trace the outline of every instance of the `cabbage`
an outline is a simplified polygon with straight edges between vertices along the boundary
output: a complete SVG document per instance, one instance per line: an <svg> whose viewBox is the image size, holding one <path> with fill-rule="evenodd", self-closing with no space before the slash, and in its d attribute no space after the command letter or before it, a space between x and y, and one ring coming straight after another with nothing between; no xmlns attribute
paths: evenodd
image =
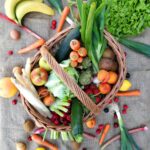
<svg viewBox="0 0 150 150"><path fill-rule="evenodd" d="M48 89L53 95L61 100L68 100L72 98L73 97L74 97L73 93L72 93L66 85L65 86L62 80L61 82L61 79L56 75L54 71L51 71L51 73L47 82L45 85ZM70 62L70 60L66 60L64 61L60 64L62 68L63 66L64 70L64 71L68 73L68 75L69 75L77 82L78 82L79 76L77 71L73 68L69 66Z"/></svg>

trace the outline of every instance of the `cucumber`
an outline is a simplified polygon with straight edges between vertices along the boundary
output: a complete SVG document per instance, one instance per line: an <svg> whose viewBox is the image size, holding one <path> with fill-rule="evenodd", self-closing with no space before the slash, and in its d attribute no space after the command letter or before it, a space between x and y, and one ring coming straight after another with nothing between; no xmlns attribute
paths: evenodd
<svg viewBox="0 0 150 150"><path fill-rule="evenodd" d="M76 142L81 143L83 140L83 109L82 105L78 99L77 98L73 98L72 100L71 115L71 130L72 134L74 137Z"/></svg>
<svg viewBox="0 0 150 150"><path fill-rule="evenodd" d="M70 44L71 40L75 39L79 39L80 37L80 27L76 27L76 28L71 30L70 32L61 43L58 50L56 50L56 52L55 57L58 63L62 62L63 60L68 59L69 55L71 51Z"/></svg>

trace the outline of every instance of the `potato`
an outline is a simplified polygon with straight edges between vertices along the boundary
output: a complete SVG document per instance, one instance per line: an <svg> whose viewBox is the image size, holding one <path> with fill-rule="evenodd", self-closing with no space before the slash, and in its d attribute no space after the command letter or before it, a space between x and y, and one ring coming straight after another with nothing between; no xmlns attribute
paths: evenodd
<svg viewBox="0 0 150 150"><path fill-rule="evenodd" d="M115 56L115 53L109 48L107 48L104 52L102 57L104 58L108 58L114 60Z"/></svg>
<svg viewBox="0 0 150 150"><path fill-rule="evenodd" d="M107 58L102 58L100 62L99 63L99 68L102 69L109 71L116 71L118 66L116 62L111 59Z"/></svg>

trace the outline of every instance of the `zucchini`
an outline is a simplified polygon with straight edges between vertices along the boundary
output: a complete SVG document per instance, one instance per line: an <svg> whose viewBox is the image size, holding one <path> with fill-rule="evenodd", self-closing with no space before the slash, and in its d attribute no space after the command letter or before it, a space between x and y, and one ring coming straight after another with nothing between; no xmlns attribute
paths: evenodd
<svg viewBox="0 0 150 150"><path fill-rule="evenodd" d="M63 60L68 59L69 55L71 51L70 44L71 40L75 39L79 39L80 37L80 27L76 27L76 28L71 30L70 32L61 43L58 50L56 52L55 57L58 63L62 62Z"/></svg>
<svg viewBox="0 0 150 150"><path fill-rule="evenodd" d="M72 134L75 139L76 142L81 143L83 140L83 109L82 105L78 99L77 98L73 98L72 100L71 115L71 130Z"/></svg>

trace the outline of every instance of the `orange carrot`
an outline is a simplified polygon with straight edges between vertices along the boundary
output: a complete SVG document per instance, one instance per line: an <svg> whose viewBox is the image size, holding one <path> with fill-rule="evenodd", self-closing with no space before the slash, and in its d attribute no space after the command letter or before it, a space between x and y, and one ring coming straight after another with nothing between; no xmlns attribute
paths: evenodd
<svg viewBox="0 0 150 150"><path fill-rule="evenodd" d="M108 133L110 129L110 124L106 124L102 133L101 137L99 141L99 144L102 145L104 141L104 140Z"/></svg>
<svg viewBox="0 0 150 150"><path fill-rule="evenodd" d="M131 91L119 92L115 95L118 96L130 96L128 97L133 96L140 96L141 95L141 91L139 90L133 90Z"/></svg>
<svg viewBox="0 0 150 150"><path fill-rule="evenodd" d="M87 55L87 51L86 48L82 47L78 50L78 52L79 56L84 57Z"/></svg>
<svg viewBox="0 0 150 150"><path fill-rule="evenodd" d="M36 134L33 134L32 137L31 137L33 141L40 145L48 148L52 150L58 150L58 147L56 145L52 144L45 140L45 141L42 140L44 139L40 136Z"/></svg>
<svg viewBox="0 0 150 150"><path fill-rule="evenodd" d="M60 32L61 31L67 17L70 12L70 8L67 6L66 6L63 11L61 15L60 21L57 29L57 32Z"/></svg>
<svg viewBox="0 0 150 150"><path fill-rule="evenodd" d="M78 53L74 51L73 50L70 54L70 59L73 61L77 61L79 57Z"/></svg>
<svg viewBox="0 0 150 150"><path fill-rule="evenodd" d="M79 41L75 39L70 42L70 46L72 50L77 51L80 49L80 41Z"/></svg>
<svg viewBox="0 0 150 150"><path fill-rule="evenodd" d="M40 39L38 40L34 43L24 48L19 50L18 52L19 54L23 54L31 51L41 46L45 43L45 40L44 39Z"/></svg>
<svg viewBox="0 0 150 150"><path fill-rule="evenodd" d="M71 61L71 65L73 68L77 67L78 63L77 61Z"/></svg>
<svg viewBox="0 0 150 150"><path fill-rule="evenodd" d="M83 62L83 58L81 57L79 57L77 61L79 62L77 63L82 63Z"/></svg>

